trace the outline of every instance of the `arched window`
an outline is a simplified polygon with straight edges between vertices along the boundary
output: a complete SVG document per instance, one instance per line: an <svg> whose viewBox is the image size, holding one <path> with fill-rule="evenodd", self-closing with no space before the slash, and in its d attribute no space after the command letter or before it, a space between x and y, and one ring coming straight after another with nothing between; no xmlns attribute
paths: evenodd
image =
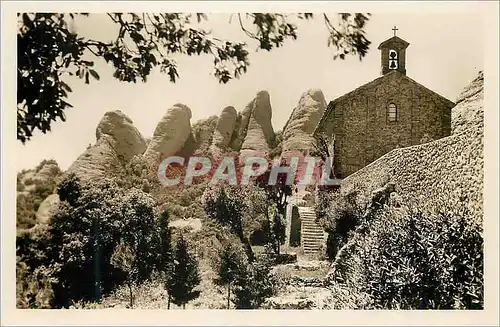
<svg viewBox="0 0 500 327"><path fill-rule="evenodd" d="M390 103L388 106L388 112L387 110L388 117L387 115L388 119L389 122L393 122L397 121L397 108L395 104L394 103Z"/></svg>
<svg viewBox="0 0 500 327"><path fill-rule="evenodd" d="M398 56L397 51L391 49L390 51L389 49L389 69L394 70L398 68Z"/></svg>

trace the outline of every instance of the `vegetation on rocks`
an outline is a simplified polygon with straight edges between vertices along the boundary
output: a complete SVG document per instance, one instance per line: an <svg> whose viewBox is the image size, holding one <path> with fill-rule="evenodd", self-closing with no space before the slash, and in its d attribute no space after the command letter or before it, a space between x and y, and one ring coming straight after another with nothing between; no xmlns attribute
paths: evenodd
<svg viewBox="0 0 500 327"><path fill-rule="evenodd" d="M16 225L19 230L32 228L36 223L36 214L40 205L49 195L54 193L57 184L62 175L62 173L55 160L44 160L33 170L29 170L23 171L17 174L17 188L16 211Z"/></svg>

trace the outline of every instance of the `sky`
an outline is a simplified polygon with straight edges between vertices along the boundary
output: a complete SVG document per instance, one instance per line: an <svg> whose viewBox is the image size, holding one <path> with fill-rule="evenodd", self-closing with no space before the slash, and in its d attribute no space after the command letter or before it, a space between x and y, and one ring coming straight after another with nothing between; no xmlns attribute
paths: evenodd
<svg viewBox="0 0 500 327"><path fill-rule="evenodd" d="M131 118L144 137L150 137L161 118L173 104L182 103L190 107L192 114L191 124L200 119L219 114L224 107L231 105L240 111L250 102L258 91L267 90L270 94L273 113L272 120L274 131L281 130L303 93L312 88L320 88L328 102L380 76L380 51L376 49L380 43L393 36L392 26L398 27L397 35L411 44L406 51L406 70L409 77L450 100L454 101L465 86L483 69L484 47L483 18L478 11L445 13L373 13L366 27L366 37L372 42L368 54L361 62L357 56L351 56L344 60L333 60L334 49L327 47L327 30L322 19L318 17L311 21L298 21L298 40L285 42L284 47L270 51L257 51L254 43L244 35L236 21L229 22L229 14L208 14L209 22L202 27L212 30L212 34L217 37L248 42L250 46L250 65L247 73L237 80L233 80L226 84L220 84L212 74L213 68L211 55L190 57L186 56L176 57L180 79L174 84L158 70L154 71L146 83L130 83L120 82L112 77L113 68L100 59L96 60L95 69L101 77L99 81L92 80L89 86L82 80L67 77L66 81L72 88L68 101L73 107L66 110L66 122L59 121L52 124L52 131L46 134L37 133L24 145L18 141L15 148L17 170L33 168L44 159L55 159L64 171L88 146L96 141L95 129L106 111L120 110ZM91 14L89 18L76 21L73 28L81 35L107 41L116 38L116 30L105 14Z"/></svg>

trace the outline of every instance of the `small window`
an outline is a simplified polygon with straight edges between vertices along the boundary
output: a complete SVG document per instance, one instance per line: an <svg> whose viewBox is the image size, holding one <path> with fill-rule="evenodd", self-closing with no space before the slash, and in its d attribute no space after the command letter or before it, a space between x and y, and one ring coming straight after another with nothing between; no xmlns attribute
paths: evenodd
<svg viewBox="0 0 500 327"><path fill-rule="evenodd" d="M393 122L397 121L397 108L395 104L394 103L390 103L388 106L388 120L389 122Z"/></svg>

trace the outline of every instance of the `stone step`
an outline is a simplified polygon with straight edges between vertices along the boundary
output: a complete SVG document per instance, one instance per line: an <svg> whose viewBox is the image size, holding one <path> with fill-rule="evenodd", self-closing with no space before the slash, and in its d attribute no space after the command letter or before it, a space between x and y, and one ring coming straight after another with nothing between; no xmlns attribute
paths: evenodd
<svg viewBox="0 0 500 327"><path fill-rule="evenodd" d="M302 242L303 245L308 244L323 244L323 240L317 239L303 239Z"/></svg>
<svg viewBox="0 0 500 327"><path fill-rule="evenodd" d="M304 221L308 221L315 222L316 220L316 216L307 217L301 216L301 220L302 222Z"/></svg>
<svg viewBox="0 0 500 327"><path fill-rule="evenodd" d="M305 249L304 250L303 249L304 253L309 254L313 254L317 253L320 249L321 248L313 248L309 249Z"/></svg>
<svg viewBox="0 0 500 327"><path fill-rule="evenodd" d="M302 241L304 243L308 242L317 243L323 243L323 238L321 237L305 237L307 238L303 238Z"/></svg>
<svg viewBox="0 0 500 327"><path fill-rule="evenodd" d="M323 233L323 229L322 228L318 228L306 226L302 226L301 230L302 232L309 231L307 232Z"/></svg>
<svg viewBox="0 0 500 327"><path fill-rule="evenodd" d="M315 222L316 220L316 216L307 217L303 217L303 215L301 218L301 222Z"/></svg>
<svg viewBox="0 0 500 327"><path fill-rule="evenodd" d="M315 253L322 248L324 241L324 232L323 228L316 223L316 214L314 208L308 207L298 207L298 209L301 221L301 245L304 253Z"/></svg>
<svg viewBox="0 0 500 327"><path fill-rule="evenodd" d="M309 243L307 244L303 244L302 247L303 249L310 248L320 248L321 246L321 244L317 243Z"/></svg>
<svg viewBox="0 0 500 327"><path fill-rule="evenodd" d="M316 213L314 212L302 211L301 213L299 210L299 214L302 216L316 216Z"/></svg>
<svg viewBox="0 0 500 327"><path fill-rule="evenodd" d="M313 227L309 226L302 226L301 230L302 232L306 231L307 232L322 233L324 232L322 228Z"/></svg>
<svg viewBox="0 0 500 327"><path fill-rule="evenodd" d="M314 240L310 239L303 239L301 243L303 245L322 245L324 243L323 240L317 240L319 239Z"/></svg>
<svg viewBox="0 0 500 327"><path fill-rule="evenodd" d="M302 243L302 247L318 247L322 245L322 242L307 241Z"/></svg>
<svg viewBox="0 0 500 327"><path fill-rule="evenodd" d="M303 230L305 229L301 230L301 234L304 235L310 235L323 237L324 235L322 230Z"/></svg>
<svg viewBox="0 0 500 327"><path fill-rule="evenodd" d="M305 244L301 246L303 250L310 249L319 249L323 246L320 244Z"/></svg>
<svg viewBox="0 0 500 327"><path fill-rule="evenodd" d="M308 235L303 235L303 237L301 238L306 239L319 240L323 240L323 235L315 234L306 234Z"/></svg>
<svg viewBox="0 0 500 327"><path fill-rule="evenodd" d="M303 233L303 239L309 238L310 239L319 239L323 240L324 239L324 235L323 234L315 233Z"/></svg>
<svg viewBox="0 0 500 327"><path fill-rule="evenodd" d="M323 234L323 230L322 228L318 228L310 227L302 226L304 227L300 230L303 232L306 232L319 233Z"/></svg>
<svg viewBox="0 0 500 327"><path fill-rule="evenodd" d="M302 242L304 244L309 243L313 244L312 243L316 244L319 243L323 243L323 239L317 239L319 238L312 239L314 238L309 238L307 239L303 239Z"/></svg>
<svg viewBox="0 0 500 327"><path fill-rule="evenodd" d="M307 226L312 226L320 228L322 227L320 225L315 223L316 222L310 222L302 221L301 224Z"/></svg>
<svg viewBox="0 0 500 327"><path fill-rule="evenodd" d="M308 246L303 246L302 249L304 251L317 251L323 248L319 245L310 245Z"/></svg>

